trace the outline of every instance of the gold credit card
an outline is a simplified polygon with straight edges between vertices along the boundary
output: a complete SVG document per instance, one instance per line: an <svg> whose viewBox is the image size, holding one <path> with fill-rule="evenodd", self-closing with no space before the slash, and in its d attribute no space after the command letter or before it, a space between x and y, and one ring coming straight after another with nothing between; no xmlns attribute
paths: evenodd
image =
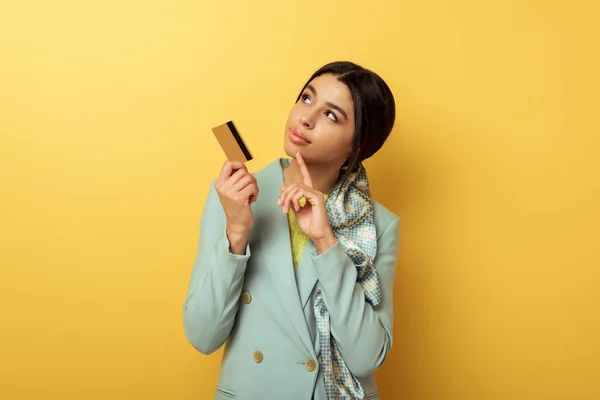
<svg viewBox="0 0 600 400"><path fill-rule="evenodd" d="M244 163L253 159L252 155L232 120L226 123L213 128L212 130L216 138L229 161L240 161Z"/></svg>

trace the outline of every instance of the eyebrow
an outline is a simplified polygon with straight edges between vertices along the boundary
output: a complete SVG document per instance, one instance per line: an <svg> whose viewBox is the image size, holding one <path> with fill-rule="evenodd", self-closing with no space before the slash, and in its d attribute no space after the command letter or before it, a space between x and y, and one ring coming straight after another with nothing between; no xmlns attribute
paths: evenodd
<svg viewBox="0 0 600 400"><path fill-rule="evenodd" d="M348 119L346 112L340 107L330 102L326 102L326 105L336 110L341 113L346 120ZM307 85L307 89L313 92L314 96L317 97L317 92L315 88L311 85L309 85L311 84Z"/></svg>

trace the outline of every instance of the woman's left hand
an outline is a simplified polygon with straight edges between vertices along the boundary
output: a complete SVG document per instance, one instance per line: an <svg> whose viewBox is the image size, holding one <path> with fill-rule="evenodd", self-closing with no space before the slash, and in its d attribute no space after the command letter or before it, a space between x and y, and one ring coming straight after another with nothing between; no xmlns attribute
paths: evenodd
<svg viewBox="0 0 600 400"><path fill-rule="evenodd" d="M277 204L282 207L282 213L287 214L291 209L295 214L296 220L301 230L312 240L316 247L319 254L323 253L335 243L336 239L332 231L325 205L325 201L323 193L314 188L310 174L300 153L296 155L296 161L303 176L304 184L295 183L289 186L282 186L280 196ZM301 207L300 201L304 197L306 200L305 206Z"/></svg>

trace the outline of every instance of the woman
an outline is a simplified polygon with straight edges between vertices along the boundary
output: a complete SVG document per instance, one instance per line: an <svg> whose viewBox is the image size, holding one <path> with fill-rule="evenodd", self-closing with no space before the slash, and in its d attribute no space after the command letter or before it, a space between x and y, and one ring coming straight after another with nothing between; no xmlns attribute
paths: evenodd
<svg viewBox="0 0 600 400"><path fill-rule="evenodd" d="M395 117L395 105L392 93L383 80L372 72L350 62L336 62L321 67L307 82L290 113L285 131L284 148L289 158L278 159L254 175L239 162L226 162L218 179L212 183L202 218L199 247L184 308L184 327L188 341L203 354L210 354L226 344L215 399L379 399L373 372L381 366L392 345L393 307L393 282L399 241L400 219L370 197L367 176L361 162L379 150L391 132Z"/></svg>

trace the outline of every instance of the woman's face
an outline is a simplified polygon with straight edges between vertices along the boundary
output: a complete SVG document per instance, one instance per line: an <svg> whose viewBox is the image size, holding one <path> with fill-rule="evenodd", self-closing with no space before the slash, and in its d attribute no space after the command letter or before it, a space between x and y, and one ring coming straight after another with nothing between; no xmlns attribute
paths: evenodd
<svg viewBox="0 0 600 400"><path fill-rule="evenodd" d="M313 79L305 89L300 98L290 112L286 126L284 148L287 155L293 158L299 151L307 162L314 164L322 163L335 164L337 168L341 167L351 153L355 126L354 106L349 89L332 74L324 74Z"/></svg>

